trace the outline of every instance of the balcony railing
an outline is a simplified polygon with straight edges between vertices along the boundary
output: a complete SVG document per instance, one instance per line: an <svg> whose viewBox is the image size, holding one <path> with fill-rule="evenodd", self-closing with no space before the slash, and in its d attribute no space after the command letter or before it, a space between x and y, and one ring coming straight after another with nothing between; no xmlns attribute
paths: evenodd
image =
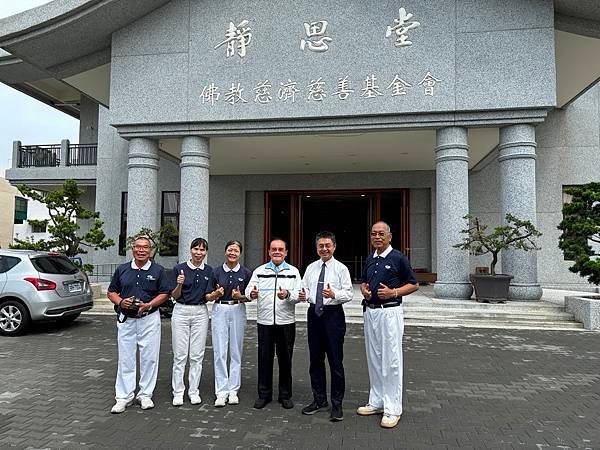
<svg viewBox="0 0 600 450"><path fill-rule="evenodd" d="M95 165L97 164L97 144L74 144L69 146L69 155L67 165L72 166Z"/></svg>
<svg viewBox="0 0 600 450"><path fill-rule="evenodd" d="M52 167L60 165L60 161L61 145L30 145L26 146L20 146L18 153L18 167Z"/></svg>
<svg viewBox="0 0 600 450"><path fill-rule="evenodd" d="M63 140L61 144L43 145L23 145L18 141L13 142L13 157L16 162L16 167L20 168L39 167L76 166L88 166L97 164L97 144L70 144L67 140Z"/></svg>

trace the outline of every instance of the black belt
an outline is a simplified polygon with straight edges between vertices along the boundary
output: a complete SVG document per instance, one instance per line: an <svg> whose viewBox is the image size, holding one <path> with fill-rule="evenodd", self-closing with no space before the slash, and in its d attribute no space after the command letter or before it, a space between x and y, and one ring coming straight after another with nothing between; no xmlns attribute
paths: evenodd
<svg viewBox="0 0 600 450"><path fill-rule="evenodd" d="M198 303L188 303L184 301L176 300L176 304L177 303L184 305L188 305L195 306L206 304L206 301L205 301Z"/></svg>
<svg viewBox="0 0 600 450"><path fill-rule="evenodd" d="M363 300L362 304L363 308L363 312L365 312L367 308L371 309L386 308L401 306L402 302L391 302L380 304L369 303L364 300Z"/></svg>
<svg viewBox="0 0 600 450"><path fill-rule="evenodd" d="M216 303L230 305L234 305L236 304L243 303L243 301L237 300L218 300L214 302Z"/></svg>

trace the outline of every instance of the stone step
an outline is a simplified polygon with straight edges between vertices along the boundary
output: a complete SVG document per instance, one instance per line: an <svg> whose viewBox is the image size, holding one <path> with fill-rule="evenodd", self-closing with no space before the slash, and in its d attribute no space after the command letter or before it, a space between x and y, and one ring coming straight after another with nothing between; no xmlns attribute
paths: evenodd
<svg viewBox="0 0 600 450"><path fill-rule="evenodd" d="M582 324L575 321L573 315L566 312L564 306L555 300L562 296L561 292L548 292L550 299L555 301L524 302L520 301L512 301L500 304L479 303L473 300L442 300L434 298L432 286L424 286L420 290L404 299L405 322L407 326L468 327L515 329L521 328L528 329L583 330ZM347 323L363 323L362 299L358 286L354 286L354 299L344 306ZM95 314L114 314L112 303L106 299L106 283L95 290L95 305L91 312ZM306 322L306 311L309 305L300 303L296 307L296 320ZM246 306L248 320L256 320L256 302L248 302ZM209 312L213 305L209 303Z"/></svg>

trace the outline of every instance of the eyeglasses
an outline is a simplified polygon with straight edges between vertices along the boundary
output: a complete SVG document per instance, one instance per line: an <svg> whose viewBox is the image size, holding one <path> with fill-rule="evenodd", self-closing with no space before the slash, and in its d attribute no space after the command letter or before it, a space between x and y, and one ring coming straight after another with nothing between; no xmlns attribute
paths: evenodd
<svg viewBox="0 0 600 450"><path fill-rule="evenodd" d="M383 237L387 235L387 232L383 231L373 231L369 234L373 237Z"/></svg>
<svg viewBox="0 0 600 450"><path fill-rule="evenodd" d="M147 246L145 246L137 245L133 247L134 249L139 250L146 250L150 249L150 246L145 245Z"/></svg>

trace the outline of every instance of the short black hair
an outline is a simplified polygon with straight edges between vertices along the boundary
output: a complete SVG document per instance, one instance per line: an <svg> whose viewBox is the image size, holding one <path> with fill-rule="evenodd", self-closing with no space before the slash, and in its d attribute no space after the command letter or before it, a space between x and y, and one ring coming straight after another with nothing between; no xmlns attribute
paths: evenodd
<svg viewBox="0 0 600 450"><path fill-rule="evenodd" d="M282 241L284 244L286 250L288 249L286 240L282 238L278 237L274 236L276 237L272 237L269 242L269 248L271 247L271 243L274 241Z"/></svg>
<svg viewBox="0 0 600 450"><path fill-rule="evenodd" d="M317 233L315 238L315 242L318 242L319 239L330 239L334 245L336 245L336 241L335 234L332 232L323 230L318 233Z"/></svg>
<svg viewBox="0 0 600 450"><path fill-rule="evenodd" d="M242 253L243 249L243 247L240 241L236 240L231 240L227 242L225 246L225 252L229 246L234 245L238 246L240 250L240 254Z"/></svg>
<svg viewBox="0 0 600 450"><path fill-rule="evenodd" d="M208 241L207 243L206 239L202 238L198 237L200 238L195 238L191 243L190 245L190 249L194 248L198 246L204 247L204 249L208 251Z"/></svg>

